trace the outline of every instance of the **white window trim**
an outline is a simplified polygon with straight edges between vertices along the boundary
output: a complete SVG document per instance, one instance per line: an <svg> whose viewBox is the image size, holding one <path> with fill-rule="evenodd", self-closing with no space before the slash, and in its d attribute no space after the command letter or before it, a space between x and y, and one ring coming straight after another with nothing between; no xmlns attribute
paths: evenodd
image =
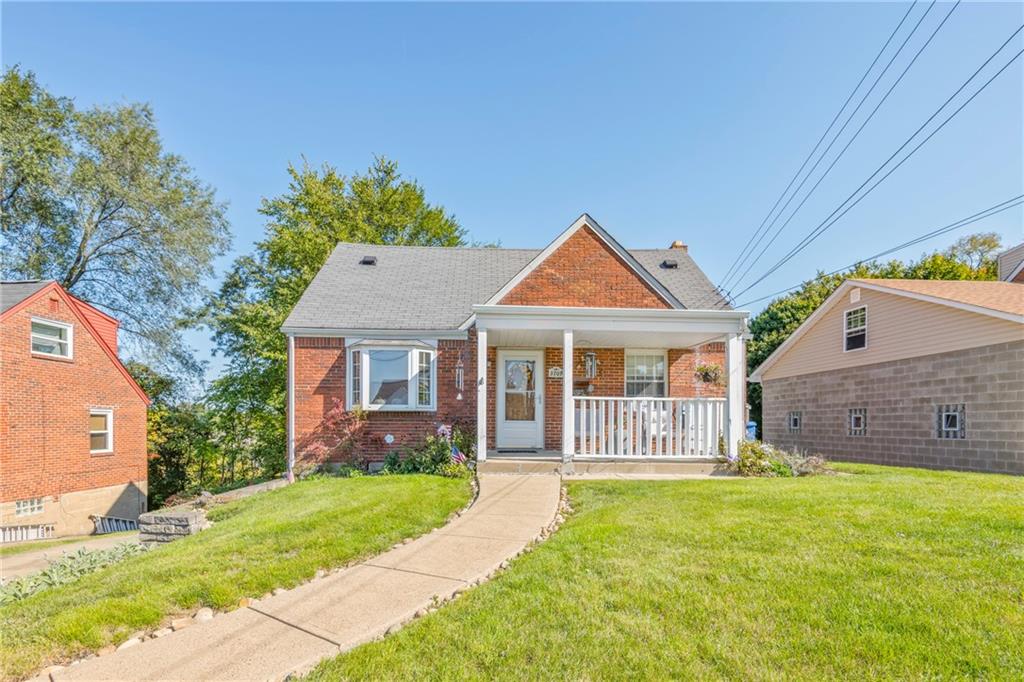
<svg viewBox="0 0 1024 682"><path fill-rule="evenodd" d="M367 411L432 412L437 411L437 386L438 382L437 359L437 351L434 345L414 342L398 345L390 344L377 344L361 339L358 343L350 344L346 351L346 404L349 410L359 407ZM368 353L375 350L396 351L408 351L407 377L409 382L407 394L410 401L418 401L414 404L402 405L383 405L369 403L370 367ZM431 382L430 405L418 405L419 352L430 353ZM353 365L352 357L355 353L361 353L360 368L360 405L354 405L352 385Z"/></svg>
<svg viewBox="0 0 1024 682"><path fill-rule="evenodd" d="M30 317L31 323L36 323L49 325L61 328L67 331L67 339L68 355L55 354L37 351L33 347L33 343L35 335L31 330L30 324L29 347L31 355L38 357L53 358L65 360L72 360L74 351L74 325L70 323L37 317Z"/></svg>
<svg viewBox="0 0 1024 682"><path fill-rule="evenodd" d="M867 408L850 408L848 411L848 424L847 435L850 437L863 437L867 436ZM857 416L861 418L861 427L854 427L854 420Z"/></svg>
<svg viewBox="0 0 1024 682"><path fill-rule="evenodd" d="M787 429L789 433L802 433L802 410L796 410L794 411L790 411L787 415ZM796 425L794 428L793 421L794 416L796 419Z"/></svg>
<svg viewBox="0 0 1024 682"><path fill-rule="evenodd" d="M103 431L93 431L90 426L88 433L90 437L90 454L111 454L114 450L114 417L113 410L108 408L89 408L89 414L90 418L94 415L105 415L107 420L107 428L106 432L108 436L106 449L95 450L91 448L91 435L94 433L100 433Z"/></svg>
<svg viewBox="0 0 1024 682"><path fill-rule="evenodd" d="M867 324L867 305L857 305L850 308L844 309L842 318L843 322L842 347L844 353L864 351L868 349ZM847 339L850 331L847 327L847 316L849 312L854 311L864 309L864 323L863 328L865 340L863 347L851 349L847 349Z"/></svg>
<svg viewBox="0 0 1024 682"><path fill-rule="evenodd" d="M669 382L670 370L667 349L662 349L624 348L623 365L623 372L624 376L623 389L623 397L628 395L627 389L629 381L627 367L627 360L629 355L662 355L664 362L665 373L664 380L664 394L660 396L650 396L654 398L667 398L670 393Z"/></svg>

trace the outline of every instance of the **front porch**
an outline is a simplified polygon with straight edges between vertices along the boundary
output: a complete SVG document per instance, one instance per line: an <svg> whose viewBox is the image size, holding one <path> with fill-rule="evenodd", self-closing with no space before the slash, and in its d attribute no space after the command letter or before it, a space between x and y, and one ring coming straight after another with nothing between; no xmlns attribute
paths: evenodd
<svg viewBox="0 0 1024 682"><path fill-rule="evenodd" d="M474 307L477 336L477 451L480 462L509 458L541 468L556 464L562 469L591 469L612 461L642 467L659 463L714 463L735 450L743 436L745 417L744 312L722 310L576 308L490 305ZM715 381L699 382L696 370L721 370ZM700 365L698 360L709 355L719 362Z"/></svg>

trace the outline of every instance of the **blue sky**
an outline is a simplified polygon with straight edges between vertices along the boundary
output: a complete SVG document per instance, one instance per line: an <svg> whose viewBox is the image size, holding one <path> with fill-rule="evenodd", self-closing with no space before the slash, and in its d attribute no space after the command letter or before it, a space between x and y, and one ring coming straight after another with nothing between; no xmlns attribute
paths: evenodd
<svg viewBox="0 0 1024 682"><path fill-rule="evenodd" d="M288 162L331 163L346 173L365 169L375 153L398 159L404 173L425 185L429 199L451 210L476 240L499 240L508 247L541 247L586 210L629 247L660 247L680 238L713 280L720 280L909 6L905 3L482 4L4 4L2 9L2 58L5 66L20 63L54 93L74 97L79 106L129 101L151 102L167 149L183 155L228 205L235 246L218 264L218 276L262 234L259 200L285 191ZM815 243L739 301L796 284L819 268L834 269L1024 192L1022 68L1019 60L913 157ZM749 282L819 223L921 124L1024 20L1020 3L962 3L874 118L748 277ZM1021 241L1024 218L1020 207L899 254L912 257L973 231L995 230L1008 242ZM952 5L937 3L867 105L872 106ZM210 357L206 333L189 336L203 358ZM1020 35L1003 53L1003 62L1024 45ZM921 3L910 17L913 22L928 5Z"/></svg>

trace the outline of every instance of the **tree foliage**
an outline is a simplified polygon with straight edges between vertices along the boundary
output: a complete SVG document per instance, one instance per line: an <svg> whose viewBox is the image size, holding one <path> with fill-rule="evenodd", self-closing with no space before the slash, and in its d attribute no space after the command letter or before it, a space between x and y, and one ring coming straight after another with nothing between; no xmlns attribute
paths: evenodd
<svg viewBox="0 0 1024 682"><path fill-rule="evenodd" d="M267 472L276 473L284 467L285 445L286 340L279 327L338 242L435 246L458 246L464 243L465 233L451 213L427 202L422 186L401 176L396 162L378 157L365 173L346 177L328 164L316 169L305 163L301 167L289 166L289 189L280 196L263 201L260 211L267 219L265 237L256 246L254 254L238 257L209 306L217 351L228 359L226 373L215 381L209 394L210 407L216 412L224 446L248 460L262 462Z"/></svg>
<svg viewBox="0 0 1024 682"><path fill-rule="evenodd" d="M229 233L223 205L216 200L213 189L201 182L183 158L164 150L149 105L131 104L76 110L69 99L56 97L45 91L30 72L22 73L17 67L7 70L0 82L2 166L1 223L5 254L2 265L3 277L54 279L78 297L119 317L129 348L166 368L197 369L181 338L181 331L203 297L202 279L212 274L212 261L229 246Z"/></svg>
<svg viewBox="0 0 1024 682"><path fill-rule="evenodd" d="M748 371L752 372L764 362L846 279L856 278L929 279L956 280L996 280L996 266L995 255L1000 249L1000 238L994 233L982 233L961 238L945 251L926 254L916 261L905 263L898 260L864 263L841 273L829 274L820 272L812 279L805 282L796 290L774 300L749 322L752 337L747 346ZM761 425L761 384L750 383L748 387L748 401L751 406L751 418Z"/></svg>

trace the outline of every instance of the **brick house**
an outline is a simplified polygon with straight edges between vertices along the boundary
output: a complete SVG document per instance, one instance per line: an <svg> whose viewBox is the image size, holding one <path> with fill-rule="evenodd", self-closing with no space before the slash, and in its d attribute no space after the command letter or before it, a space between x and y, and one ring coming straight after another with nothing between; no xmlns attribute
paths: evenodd
<svg viewBox="0 0 1024 682"><path fill-rule="evenodd" d="M510 453L546 453L561 459L718 459L720 438L732 450L743 434L744 400L743 358L747 313L730 309L679 242L669 249L627 250L590 217L584 214L544 249L456 248L339 244L281 327L288 338L288 425L289 463L341 462L353 456L373 466L391 452L419 442L441 424L458 424L476 432L478 460Z"/></svg>
<svg viewBox="0 0 1024 682"><path fill-rule="evenodd" d="M845 281L750 377L763 386L763 432L766 440L778 446L816 452L835 459L897 465L1024 474L1024 285L1003 281L956 281L863 279Z"/></svg>
<svg viewBox="0 0 1024 682"><path fill-rule="evenodd" d="M93 515L135 520L146 507L147 473L146 442L147 396L127 372L117 355L118 321L67 293L54 281L0 282L0 376L4 380L0 400L0 522L5 540L91 533L94 528Z"/></svg>

